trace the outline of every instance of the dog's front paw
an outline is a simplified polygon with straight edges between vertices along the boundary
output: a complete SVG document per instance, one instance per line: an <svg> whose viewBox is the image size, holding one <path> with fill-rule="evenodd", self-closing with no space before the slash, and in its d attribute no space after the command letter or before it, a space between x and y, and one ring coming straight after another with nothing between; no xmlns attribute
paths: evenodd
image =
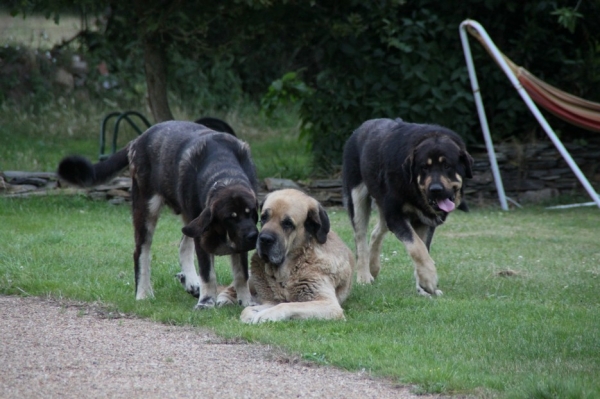
<svg viewBox="0 0 600 399"><path fill-rule="evenodd" d="M443 293L437 288L438 284L438 278L436 270L432 260L430 263L426 263L415 268L415 276L417 292L422 295L427 296L435 296L440 295Z"/></svg>
<svg viewBox="0 0 600 399"><path fill-rule="evenodd" d="M240 306L247 307L258 306L262 304L254 297L252 295L247 303L242 303L244 302L240 299L238 299L238 303Z"/></svg>
<svg viewBox="0 0 600 399"><path fill-rule="evenodd" d="M237 303L236 295L235 291L226 290L222 292L217 296L216 305L220 307L220 306L231 305L236 305Z"/></svg>
<svg viewBox="0 0 600 399"><path fill-rule="evenodd" d="M369 284L373 283L375 279L374 278L369 271L365 273L357 273L357 283L360 284Z"/></svg>
<svg viewBox="0 0 600 399"><path fill-rule="evenodd" d="M198 302L193 309L197 310L201 310L213 308L215 307L215 301L213 297L208 296L201 298L200 298Z"/></svg>
<svg viewBox="0 0 600 399"><path fill-rule="evenodd" d="M418 284L417 285L417 293L420 295L428 297L435 296L442 296L443 294L443 292L441 290L435 289L432 290L431 293L426 290Z"/></svg>
<svg viewBox="0 0 600 399"><path fill-rule="evenodd" d="M200 283L198 277L194 278L187 278L183 272L181 272L176 274L176 277L182 285L187 292L194 297L199 298L200 294Z"/></svg>
<svg viewBox="0 0 600 399"><path fill-rule="evenodd" d="M260 311L259 307L257 306L247 306L242 312L240 318L242 322L250 324L255 324L257 323L256 319Z"/></svg>
<svg viewBox="0 0 600 399"><path fill-rule="evenodd" d="M136 300L142 300L152 298L154 298L154 295L151 283L150 282L149 278L145 279L141 279L141 280L136 287Z"/></svg>
<svg viewBox="0 0 600 399"><path fill-rule="evenodd" d="M142 289L138 289L138 290L136 293L136 300L142 300L147 299L154 298L154 295L152 289L145 289L147 290Z"/></svg>
<svg viewBox="0 0 600 399"><path fill-rule="evenodd" d="M242 312L240 317L241 321L245 323L256 324L265 322L270 321L278 321L287 319L285 308L285 304L272 305L274 304L262 304L264 305L250 306L246 307Z"/></svg>
<svg viewBox="0 0 600 399"><path fill-rule="evenodd" d="M245 291L247 292L238 292L237 295L237 304L242 306L244 307L253 306L257 305L257 304L252 297L249 291Z"/></svg>

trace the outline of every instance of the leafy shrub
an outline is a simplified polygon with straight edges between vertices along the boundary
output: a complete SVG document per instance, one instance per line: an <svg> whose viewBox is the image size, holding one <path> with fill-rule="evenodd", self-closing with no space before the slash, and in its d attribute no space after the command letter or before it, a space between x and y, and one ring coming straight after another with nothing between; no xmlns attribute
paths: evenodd
<svg viewBox="0 0 600 399"><path fill-rule="evenodd" d="M246 29L254 34L232 49L240 60L261 62L236 62L232 65L242 77L270 77L274 84L269 87L262 104L270 106L282 98L276 87L284 82L289 72L303 71L295 77L308 86L301 109L304 135L310 139L317 166L338 166L344 141L364 120L381 117L400 117L410 122L442 124L458 132L469 144L482 143L482 137L468 77L458 30L460 22L468 18L477 19L505 54L541 78L575 95L594 101L600 100L600 61L596 51L600 43L600 29L591 16L600 11L599 4L579 2L577 11L567 11L575 5L564 1L527 2L488 0L469 0L462 2L441 2L432 0L369 2L353 0L345 2L293 3L276 3L245 17L252 22ZM471 45L492 134L496 140L514 139L524 141L544 134L508 80L482 47L472 40ZM577 138L581 130L548 116L550 123L565 135ZM251 87L244 78L244 88Z"/></svg>
<svg viewBox="0 0 600 399"><path fill-rule="evenodd" d="M502 51L541 78L576 95L593 100L599 100L600 78L597 73L600 63L594 50L599 44L600 31L591 19L578 19L578 27L572 34L573 23L563 28L555 10L560 2L550 1L529 2L467 1L458 3L422 0L413 2L394 1L386 2L347 2L346 6L328 9L327 22L316 35L326 38L318 51L321 68L312 76L306 75L308 84L315 89L314 97L304 103L301 112L318 164L338 165L344 140L366 119L384 117L400 117L410 122L442 124L458 132L470 144L482 142L479 124L472 97L458 31L459 23L468 17L476 19L483 25ZM537 128L537 124L503 73L479 45L472 43L476 66L492 133L496 139L528 139ZM576 135L579 130L549 117L559 129ZM578 15L591 15L599 6L589 6Z"/></svg>
<svg viewBox="0 0 600 399"><path fill-rule="evenodd" d="M33 107L34 110L50 101L53 97L52 79L56 69L53 56L48 52L43 53L18 46L6 46L0 48L0 103L9 101L18 103L28 107Z"/></svg>
<svg viewBox="0 0 600 399"><path fill-rule="evenodd" d="M262 99L267 111L290 99L302 102L300 112L304 137L309 139L317 165L328 167L338 166L344 141L364 120L381 117L399 117L411 122L441 124L455 130L470 144L482 142L458 31L459 23L468 18L478 20L506 55L544 80L572 94L594 101L600 101L600 27L592 17L600 13L600 3L562 0L543 0L532 2L513 0L467 0L460 2L429 0L343 1L298 2L283 0L227 0L206 6L204 1L175 2L167 7L161 0L150 0L141 8L134 2L110 2L112 13L101 38L90 36L88 47L91 55L109 63L110 71L118 78L120 95L141 103L145 96L142 46L138 37L140 33L149 33L160 40L169 59L170 89L174 97L180 98L192 109L228 109L242 97ZM471 43L492 134L496 140L527 140L544 135L501 70L478 44ZM584 138L582 131L550 116L550 122L564 137ZM30 5L39 5L50 14L63 3L35 0L20 5L26 12ZM99 10L103 2L81 1L77 4Z"/></svg>

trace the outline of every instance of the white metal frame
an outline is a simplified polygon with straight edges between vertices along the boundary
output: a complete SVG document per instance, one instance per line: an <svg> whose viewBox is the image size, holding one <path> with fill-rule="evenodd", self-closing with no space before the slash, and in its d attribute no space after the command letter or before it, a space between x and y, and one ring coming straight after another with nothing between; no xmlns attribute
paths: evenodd
<svg viewBox="0 0 600 399"><path fill-rule="evenodd" d="M591 205L596 204L600 209L600 197L583 174L551 127L541 113L509 66L501 53L490 38L484 28L476 21L467 19L460 24L459 30L469 75L478 113L495 182L502 210L508 210L507 200L496 158L478 82L475 70L467 35L467 27L474 29L482 38L492 56L507 76L528 107L579 180L594 202L580 205Z"/></svg>

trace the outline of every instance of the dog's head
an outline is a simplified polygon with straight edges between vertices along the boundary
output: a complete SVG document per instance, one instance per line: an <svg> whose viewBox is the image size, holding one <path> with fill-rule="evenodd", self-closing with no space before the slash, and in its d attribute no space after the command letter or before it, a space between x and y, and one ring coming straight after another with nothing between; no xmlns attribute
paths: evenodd
<svg viewBox="0 0 600 399"><path fill-rule="evenodd" d="M450 213L457 207L462 210L467 210L466 204L462 203L463 183L463 178L472 178L472 170L473 160L466 150L464 143L454 132L450 132L445 129L426 134L415 146L412 152L406 160L404 166L409 174L412 182L417 184L420 193L424 201L436 212Z"/></svg>
<svg viewBox="0 0 600 399"><path fill-rule="evenodd" d="M295 189L286 189L269 193L262 204L261 219L261 229L257 242L257 253L263 260L276 266L282 265L288 254L295 249L301 248L314 241L323 245L327 239L327 235L330 229L330 224L328 216L325 210L317 200Z"/></svg>
<svg viewBox="0 0 600 399"><path fill-rule="evenodd" d="M231 185L219 189L210 196L207 205L200 215L183 228L182 232L189 237L200 238L201 245L204 250L215 255L225 255L234 253L247 252L255 248L258 232L256 225L258 218L258 205L256 197L253 191L242 185Z"/></svg>

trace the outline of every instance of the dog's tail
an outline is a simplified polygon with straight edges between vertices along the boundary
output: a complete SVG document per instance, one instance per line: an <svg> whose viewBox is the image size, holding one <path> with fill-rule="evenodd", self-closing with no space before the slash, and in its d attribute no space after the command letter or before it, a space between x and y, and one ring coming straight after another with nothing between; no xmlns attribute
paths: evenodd
<svg viewBox="0 0 600 399"><path fill-rule="evenodd" d="M59 177L72 184L82 187L90 187L100 184L109 180L129 164L128 153L129 145L123 149L117 152L107 159L98 163L93 164L86 158L77 155L65 157L59 164L57 173Z"/></svg>

